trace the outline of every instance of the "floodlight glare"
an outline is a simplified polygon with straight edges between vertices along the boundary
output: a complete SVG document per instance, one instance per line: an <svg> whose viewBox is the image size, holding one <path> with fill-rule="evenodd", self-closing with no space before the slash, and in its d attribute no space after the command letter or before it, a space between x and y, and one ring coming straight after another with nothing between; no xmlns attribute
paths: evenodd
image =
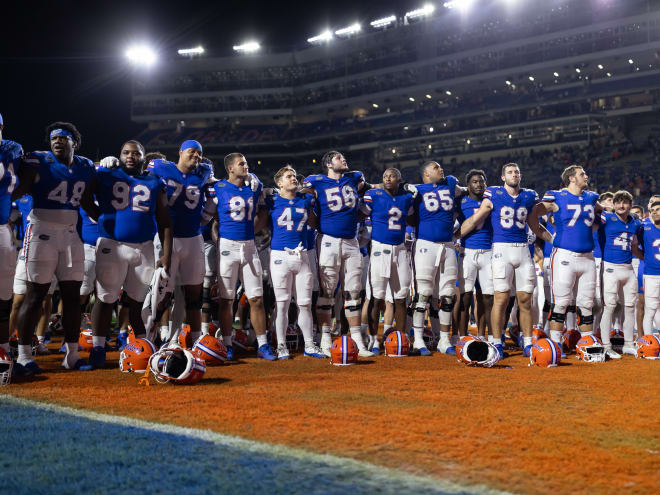
<svg viewBox="0 0 660 495"><path fill-rule="evenodd" d="M603 70L604 68L605 67L601 64L598 64L598 69Z"/></svg>
<svg viewBox="0 0 660 495"><path fill-rule="evenodd" d="M559 73L557 72L555 72L553 73L554 77L559 77Z"/></svg>
<svg viewBox="0 0 660 495"><path fill-rule="evenodd" d="M308 42L314 44L314 43L318 43L327 42L331 40L333 36L331 31L327 30L322 33L316 36L307 39Z"/></svg>
<svg viewBox="0 0 660 495"><path fill-rule="evenodd" d="M425 95L427 99L432 99L432 96L429 94L427 94Z"/></svg>
<svg viewBox="0 0 660 495"><path fill-rule="evenodd" d="M239 45L235 45L233 46L233 50L239 52L249 53L257 51L261 48L259 43L255 41L249 41Z"/></svg>
<svg viewBox="0 0 660 495"><path fill-rule="evenodd" d="M575 69L578 74L581 73L581 69L579 68L577 68Z"/></svg>
<svg viewBox="0 0 660 495"><path fill-rule="evenodd" d="M187 56L198 55L204 53L204 48L201 46L197 46L197 47L185 49L179 49L177 53L180 55Z"/></svg>
<svg viewBox="0 0 660 495"><path fill-rule="evenodd" d="M373 108L377 108L375 109L379 108L379 105L375 103L372 104Z"/></svg>
<svg viewBox="0 0 660 495"><path fill-rule="evenodd" d="M375 20L370 23L370 25L374 28L382 28L387 26L395 22L396 20L396 16L392 15L387 17Z"/></svg>
<svg viewBox="0 0 660 495"><path fill-rule="evenodd" d="M448 9L454 9L458 10L462 12L467 12L472 6L475 0L452 0L444 2L443 6Z"/></svg>
<svg viewBox="0 0 660 495"><path fill-rule="evenodd" d="M634 63L633 59L629 59L628 62L629 64L633 64Z"/></svg>
<svg viewBox="0 0 660 495"><path fill-rule="evenodd" d="M361 26L359 23L355 23L347 27L335 31L335 35L340 36L349 36L354 34L360 31L361 30Z"/></svg>
<svg viewBox="0 0 660 495"><path fill-rule="evenodd" d="M136 45L131 47L125 52L125 56L129 59L130 62L136 65L143 65L148 67L156 63L157 57L156 53L149 47L145 45Z"/></svg>
<svg viewBox="0 0 660 495"><path fill-rule="evenodd" d="M451 96L452 95L451 91L448 90L445 92L447 96Z"/></svg>
<svg viewBox="0 0 660 495"><path fill-rule="evenodd" d="M408 19L412 19L425 16L432 14L435 10L435 5L428 3L422 7L406 13L405 16Z"/></svg>

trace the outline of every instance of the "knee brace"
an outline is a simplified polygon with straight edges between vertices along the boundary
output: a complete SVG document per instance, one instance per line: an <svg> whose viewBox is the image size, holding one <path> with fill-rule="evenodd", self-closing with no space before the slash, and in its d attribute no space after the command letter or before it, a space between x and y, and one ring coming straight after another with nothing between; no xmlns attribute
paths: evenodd
<svg viewBox="0 0 660 495"><path fill-rule="evenodd" d="M416 294L414 297L414 311L417 312L425 313L428 304L429 304L431 297L420 294Z"/></svg>
<svg viewBox="0 0 660 495"><path fill-rule="evenodd" d="M319 297L317 301L317 311L322 314L326 315L330 315L332 311L334 304L334 300L330 298L324 297Z"/></svg>
<svg viewBox="0 0 660 495"><path fill-rule="evenodd" d="M12 301L11 299L7 300L0 300L0 322L5 322L9 321L11 311Z"/></svg>
<svg viewBox="0 0 660 495"><path fill-rule="evenodd" d="M191 301L186 300L185 305L185 307L186 311L195 310L201 310L202 308L202 300L200 299L196 299Z"/></svg>
<svg viewBox="0 0 660 495"><path fill-rule="evenodd" d="M566 317L566 308L562 306L555 304L551 304L550 307L548 320L564 324Z"/></svg>
<svg viewBox="0 0 660 495"><path fill-rule="evenodd" d="M359 317L361 310L361 302L360 298L359 293L344 292L344 301L345 299L344 307L345 313L347 318L354 317Z"/></svg>
<svg viewBox="0 0 660 495"><path fill-rule="evenodd" d="M576 312L577 318L576 322L578 326L585 325L592 325L594 321L594 317L590 310L586 309L577 308Z"/></svg>
<svg viewBox="0 0 660 495"><path fill-rule="evenodd" d="M455 302L455 296L441 296L440 299L440 311L450 313L454 310L453 309Z"/></svg>

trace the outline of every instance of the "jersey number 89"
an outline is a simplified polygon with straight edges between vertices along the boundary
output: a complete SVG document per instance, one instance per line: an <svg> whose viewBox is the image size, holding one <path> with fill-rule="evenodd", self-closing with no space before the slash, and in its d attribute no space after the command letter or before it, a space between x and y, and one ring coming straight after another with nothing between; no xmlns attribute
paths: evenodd
<svg viewBox="0 0 660 495"><path fill-rule="evenodd" d="M515 222L515 226L521 229L525 228L526 221L528 213L527 208L523 207L519 207L516 211L514 208L507 206L503 206L500 210L500 223L502 227L507 229L512 228Z"/></svg>

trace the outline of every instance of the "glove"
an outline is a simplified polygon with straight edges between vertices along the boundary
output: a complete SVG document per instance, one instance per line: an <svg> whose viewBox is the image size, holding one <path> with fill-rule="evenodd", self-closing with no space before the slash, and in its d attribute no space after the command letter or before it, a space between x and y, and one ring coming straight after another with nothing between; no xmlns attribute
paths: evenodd
<svg viewBox="0 0 660 495"><path fill-rule="evenodd" d="M111 169L114 169L119 167L120 166L119 161L116 157L112 156L107 156L100 161L100 167Z"/></svg>
<svg viewBox="0 0 660 495"><path fill-rule="evenodd" d="M417 196L418 192L417 187L412 184L408 184L408 183L403 186L404 191L411 193L414 199Z"/></svg>
<svg viewBox="0 0 660 495"><path fill-rule="evenodd" d="M256 192L260 184L260 182L256 175L252 173L249 173L249 178L245 181L245 185L250 187L253 192Z"/></svg>
<svg viewBox="0 0 660 495"><path fill-rule="evenodd" d="M285 246L285 251L291 254L294 254L298 256L299 257L301 256L301 252L305 249L304 248L301 241L295 249L286 248Z"/></svg>

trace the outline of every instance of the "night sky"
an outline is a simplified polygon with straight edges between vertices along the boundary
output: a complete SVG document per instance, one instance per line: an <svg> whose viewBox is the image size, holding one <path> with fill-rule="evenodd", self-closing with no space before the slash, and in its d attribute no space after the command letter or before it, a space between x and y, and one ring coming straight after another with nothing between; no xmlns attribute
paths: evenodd
<svg viewBox="0 0 660 495"><path fill-rule="evenodd" d="M144 127L130 122L130 87L131 69L124 57L125 50L133 41L147 41L170 56L179 49L203 44L209 56L232 54L231 46L253 38L260 42L264 49L276 52L305 46L307 38L318 34L327 28L338 29L359 20L365 26L372 20L392 14L399 16L425 3L420 0L366 2L331 0L311 2L201 1L156 2L88 1L57 0L38 2L3 2L2 19L3 41L0 50L0 110L5 122L3 137L17 141L27 150L46 149L43 130L49 123L59 120L74 122L84 137L80 154L95 160L117 152L122 142L135 136Z"/></svg>

